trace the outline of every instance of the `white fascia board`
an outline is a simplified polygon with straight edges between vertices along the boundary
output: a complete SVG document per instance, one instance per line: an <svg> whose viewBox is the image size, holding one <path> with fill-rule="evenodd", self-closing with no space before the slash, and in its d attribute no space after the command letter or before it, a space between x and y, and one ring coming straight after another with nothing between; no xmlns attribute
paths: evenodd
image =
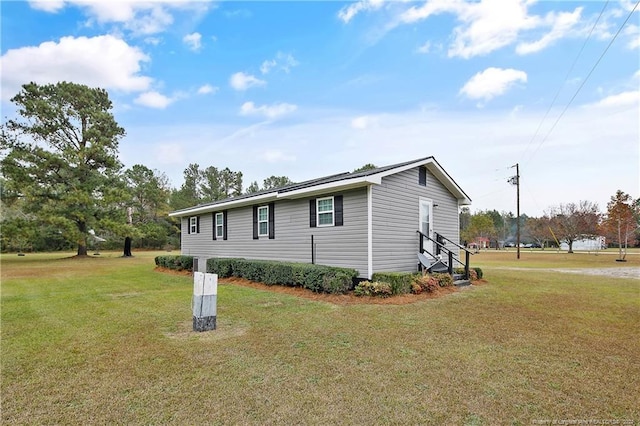
<svg viewBox="0 0 640 426"><path fill-rule="evenodd" d="M169 213L169 217L182 217L196 215L220 210L228 208L233 208L256 204L258 202L272 201L276 199L277 195L276 191L271 193L263 194L252 197L249 197L236 200L232 199L226 202L217 204L199 206Z"/></svg>
<svg viewBox="0 0 640 426"><path fill-rule="evenodd" d="M372 175L351 179L346 179L319 185L312 186L292 191L285 192L277 194L277 199L291 199L302 198L315 195L357 188L373 184L377 185L381 185L381 177L377 175Z"/></svg>
<svg viewBox="0 0 640 426"><path fill-rule="evenodd" d="M461 188L452 179L433 157L429 157L429 158L414 162L403 166L387 170L387 171L379 173L373 176L379 176L380 178L399 173L412 169L419 166L425 166L442 182L445 187L451 191L458 200L459 205L470 205L471 201Z"/></svg>
<svg viewBox="0 0 640 426"><path fill-rule="evenodd" d="M433 157L429 157L429 158L402 166L401 167L393 168L375 175L376 176L384 177L402 172L412 169L419 166L423 166L429 164L434 164L434 160Z"/></svg>

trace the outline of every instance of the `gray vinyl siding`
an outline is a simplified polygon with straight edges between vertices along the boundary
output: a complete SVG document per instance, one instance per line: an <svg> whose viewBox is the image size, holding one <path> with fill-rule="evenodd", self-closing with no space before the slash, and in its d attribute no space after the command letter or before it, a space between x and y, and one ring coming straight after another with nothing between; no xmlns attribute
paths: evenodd
<svg viewBox="0 0 640 426"><path fill-rule="evenodd" d="M294 200L277 200L274 206L275 238L261 237L257 240L253 240L253 212L251 206L227 210L227 240L220 239L213 240L213 213L200 214L200 234L187 234L188 217L182 218L182 253L186 255L214 257L225 257L272 260L311 263L311 234L315 238L315 263L357 269L362 277L367 275L367 189L363 188L339 193L332 193L316 197L343 195L343 226L321 227L310 228L309 198Z"/></svg>
<svg viewBox="0 0 640 426"><path fill-rule="evenodd" d="M417 232L419 225L419 200L421 197L433 200L433 229L456 243L459 242L458 210L458 200L427 170L427 187L418 184L418 167L400 173L384 177L381 185L374 185L372 197L373 233L373 272L388 271L417 271L417 254L419 250L419 238Z"/></svg>

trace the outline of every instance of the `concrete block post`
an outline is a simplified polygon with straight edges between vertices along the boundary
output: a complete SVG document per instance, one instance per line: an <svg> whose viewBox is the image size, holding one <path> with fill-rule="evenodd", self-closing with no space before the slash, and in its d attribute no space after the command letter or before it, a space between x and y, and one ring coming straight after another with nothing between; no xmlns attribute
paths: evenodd
<svg viewBox="0 0 640 426"><path fill-rule="evenodd" d="M194 272L193 314L193 330L201 332L203 331L216 330L217 305L217 287L218 275L202 272Z"/></svg>

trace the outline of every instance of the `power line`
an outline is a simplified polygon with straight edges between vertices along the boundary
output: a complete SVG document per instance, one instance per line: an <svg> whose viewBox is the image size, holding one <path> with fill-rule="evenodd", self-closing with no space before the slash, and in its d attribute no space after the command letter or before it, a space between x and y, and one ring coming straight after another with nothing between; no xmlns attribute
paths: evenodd
<svg viewBox="0 0 640 426"><path fill-rule="evenodd" d="M558 89L551 103L546 111L535 132L528 144L521 158L522 159L537 136L544 122L549 114L555 103L560 93L564 87L568 79L583 51L605 10L609 2L608 0L607 0L601 10L581 48L579 51L565 76L564 80Z"/></svg>
<svg viewBox="0 0 640 426"><path fill-rule="evenodd" d="M550 135L560 120L564 115L568 109L588 80L600 62L633 14L640 3L640 0L635 5L627 17L621 25L616 33L591 69L574 94L560 114L551 127L543 139L539 144L531 155L530 159L534 156Z"/></svg>

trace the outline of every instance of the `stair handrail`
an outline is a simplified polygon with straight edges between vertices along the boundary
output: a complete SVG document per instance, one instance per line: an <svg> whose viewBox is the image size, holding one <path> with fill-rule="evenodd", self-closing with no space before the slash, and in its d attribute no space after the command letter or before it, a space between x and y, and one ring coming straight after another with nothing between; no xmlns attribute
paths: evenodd
<svg viewBox="0 0 640 426"><path fill-rule="evenodd" d="M420 252L422 253L426 252L430 255L435 258L437 256L434 256L426 250L423 246L423 237L435 243L440 250L444 250L447 252L449 260L448 269L449 274L453 275L453 260L460 264L464 266L465 273L464 274L464 278L468 280L470 275L469 273L470 265L470 255L474 254L469 251L469 250L445 237L441 234L434 232L435 235L451 243L455 246L461 249L465 252L465 261L464 263L455 257L453 255L453 251L451 250L442 243L421 232L420 230L415 231L420 235Z"/></svg>
<svg viewBox="0 0 640 426"><path fill-rule="evenodd" d="M474 254L473 253L463 246L449 239L440 233L434 232L434 234L456 246L460 249L470 253L470 254Z"/></svg>

